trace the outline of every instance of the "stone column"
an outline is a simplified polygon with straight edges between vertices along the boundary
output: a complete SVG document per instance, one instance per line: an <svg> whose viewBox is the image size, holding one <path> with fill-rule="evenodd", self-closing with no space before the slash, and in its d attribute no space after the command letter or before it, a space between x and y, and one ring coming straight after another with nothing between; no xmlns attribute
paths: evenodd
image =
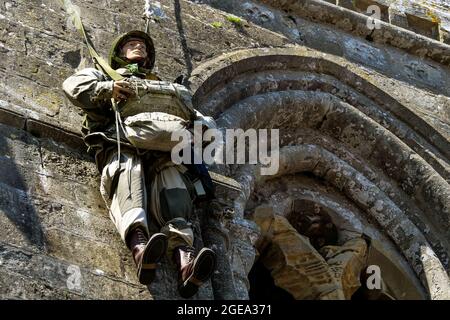
<svg viewBox="0 0 450 320"><path fill-rule="evenodd" d="M217 300L233 300L237 298L229 256L230 243L228 231L224 226L222 221L226 218L226 215L232 213L230 210L216 201L210 201L212 202L205 203L202 208L202 237L205 246L214 250L217 255L217 264L216 269L211 279L212 283L214 299Z"/></svg>

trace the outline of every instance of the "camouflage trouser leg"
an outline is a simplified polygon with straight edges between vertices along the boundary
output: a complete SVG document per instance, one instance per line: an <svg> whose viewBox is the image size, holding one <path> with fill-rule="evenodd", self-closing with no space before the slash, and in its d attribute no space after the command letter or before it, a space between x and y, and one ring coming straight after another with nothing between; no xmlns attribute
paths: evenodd
<svg viewBox="0 0 450 320"><path fill-rule="evenodd" d="M124 241L128 232L132 227L139 226L143 227L148 233L148 227L146 211L146 198L145 183L141 160L137 155L132 152L122 151L120 164L117 158L117 153L113 153L102 172L100 191L109 209L110 217Z"/></svg>
<svg viewBox="0 0 450 320"><path fill-rule="evenodd" d="M172 258L173 248L184 245L193 246L194 238L191 223L188 222L193 210L193 187L190 181L185 177L184 173L186 169L182 166L175 166L170 162L161 166L154 176L151 187L151 212L161 228L161 232L165 233L168 237L168 256Z"/></svg>

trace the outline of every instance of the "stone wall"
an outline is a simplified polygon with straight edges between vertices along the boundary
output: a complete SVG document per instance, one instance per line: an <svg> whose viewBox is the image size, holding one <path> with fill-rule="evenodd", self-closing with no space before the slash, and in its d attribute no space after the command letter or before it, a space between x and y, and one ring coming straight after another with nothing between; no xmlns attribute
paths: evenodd
<svg viewBox="0 0 450 320"><path fill-rule="evenodd" d="M365 28L367 17L358 13L368 1L329 3L321 1L208 1L160 0L161 17L151 23L151 33L156 45L156 67L161 78L171 80L183 73L195 95L194 100L200 110L215 117L222 128L280 128L283 167L274 179L261 179L253 168L245 166L223 168L223 172L233 176L245 186L242 195L220 195L235 205L235 216L197 223L196 232L221 255L223 261L213 280L200 290L195 299L248 299L248 275L258 254L254 247L260 230L251 220L253 210L260 204L270 204L278 215L289 215L289 203L296 199L311 199L334 212L333 221L340 229L341 243L364 233L379 241L420 296L435 299L447 298L450 247L448 238L449 206L450 47L446 45L445 5L433 2L431 12L439 17L438 34L424 32L438 20L414 7L404 9L408 24L397 23L392 12L396 4L390 0L382 28L373 32ZM78 131L82 113L68 102L61 90L61 82L76 70L90 65L90 59L79 35L57 1L0 1L0 160L3 168L0 177L0 297L34 299L177 299L175 269L166 258L158 272L158 278L148 289L137 283L131 256L115 231L98 191L99 177L92 159L86 152ZM88 33L100 54L106 57L111 40L122 32L145 27L140 15L145 1L76 0ZM397 290L397 298L412 297ZM431 19L429 24L411 17Z"/></svg>
<svg viewBox="0 0 450 320"><path fill-rule="evenodd" d="M336 1L328 1L328 2L368 15L374 12L366 10L371 6L375 5L380 7L382 15L382 20L411 31L448 44L450 42L449 33L450 22L449 5L444 1L435 0L423 1L384 0L367 0L357 1L340 0Z"/></svg>

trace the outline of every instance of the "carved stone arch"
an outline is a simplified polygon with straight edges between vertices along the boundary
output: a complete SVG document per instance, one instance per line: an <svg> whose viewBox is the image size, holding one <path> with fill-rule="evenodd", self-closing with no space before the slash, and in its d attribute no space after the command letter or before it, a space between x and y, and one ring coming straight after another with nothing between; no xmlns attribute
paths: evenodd
<svg viewBox="0 0 450 320"><path fill-rule="evenodd" d="M449 258L450 188L447 181L449 176L449 143L442 135L403 104L383 90L377 82L367 77L362 68L340 58L299 48L244 50L223 55L194 70L190 86L196 90L194 101L200 110L215 117L219 126L223 128L280 128L281 147L280 156L280 168L276 176L266 177L259 174L258 167L242 165L235 170L235 177L241 181L245 188L243 195L236 202L243 217L243 211L252 195L265 186L290 176L301 177L305 173L333 188L359 209L355 214L370 221L369 225L380 233L384 242L391 242L402 260L413 269L431 299L447 298L450 286L448 276Z"/></svg>

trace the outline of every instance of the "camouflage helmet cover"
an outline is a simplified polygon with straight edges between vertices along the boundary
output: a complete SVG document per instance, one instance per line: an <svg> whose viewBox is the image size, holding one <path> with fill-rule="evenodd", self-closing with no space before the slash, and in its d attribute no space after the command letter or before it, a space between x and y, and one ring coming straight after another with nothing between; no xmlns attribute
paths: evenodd
<svg viewBox="0 0 450 320"><path fill-rule="evenodd" d="M112 68L116 69L124 66L119 63L121 62L116 61L115 57L120 59L121 51L120 53L121 48L127 40L134 38L138 38L144 40L147 50L147 55L149 60L144 67L147 69L152 69L154 65L155 61L155 50L153 42L150 36L146 33L142 31L137 30L133 30L122 35L118 37L114 40L110 50L109 57L109 63Z"/></svg>

